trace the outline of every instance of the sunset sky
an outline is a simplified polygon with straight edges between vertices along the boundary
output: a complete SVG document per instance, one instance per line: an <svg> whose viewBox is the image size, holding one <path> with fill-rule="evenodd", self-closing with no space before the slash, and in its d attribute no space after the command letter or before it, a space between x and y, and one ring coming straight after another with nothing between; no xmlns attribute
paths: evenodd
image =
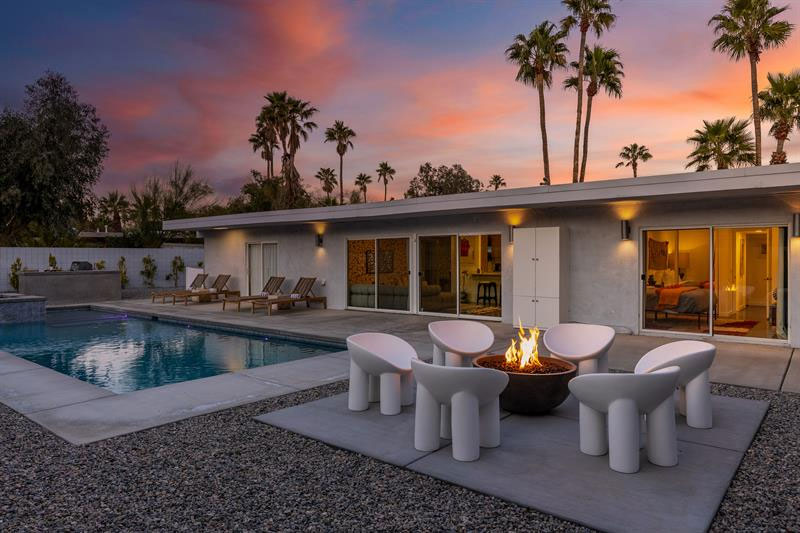
<svg viewBox="0 0 800 533"><path fill-rule="evenodd" d="M338 2L334 1L183 0L130 2L35 0L6 4L0 24L0 107L21 105L24 88L48 69L62 73L75 85L82 99L94 104L111 133L109 156L97 192L139 184L149 175L163 174L176 159L192 165L200 176L207 178L221 197L237 193L252 168L265 168L246 142L266 93L283 89L320 109L315 119L320 127L298 153L298 167L307 185L318 188L314 173L322 166L339 167L334 145L322 143L324 128L341 118L358 133L354 150L345 157L346 189L360 171L374 175L378 163L386 159L398 172L389 194L400 197L421 163L460 164L482 181L497 172L513 187L536 185L543 176L536 92L514 81L515 71L502 54L515 35L546 19L558 22L565 14L558 1L497 2L407 1ZM721 8L722 0L611 0L618 24L599 41L620 51L626 74L621 101L597 96L593 112L587 180L627 176L630 169L614 169L620 147L633 141L647 145L655 157L639 170L643 174L682 172L690 148L685 139L706 119L749 115L749 71L746 62L735 63L710 50L713 34L706 21ZM560 71L546 97L553 183L570 182L576 96L560 89L567 71ZM784 48L765 53L759 67L762 87L768 72L800 68L800 28ZM800 161L800 135L787 144L790 162ZM784 17L800 27L799 1ZM763 127L765 160L775 146ZM577 58L577 32L568 39L572 58ZM370 198L383 198L378 186L371 186Z"/></svg>

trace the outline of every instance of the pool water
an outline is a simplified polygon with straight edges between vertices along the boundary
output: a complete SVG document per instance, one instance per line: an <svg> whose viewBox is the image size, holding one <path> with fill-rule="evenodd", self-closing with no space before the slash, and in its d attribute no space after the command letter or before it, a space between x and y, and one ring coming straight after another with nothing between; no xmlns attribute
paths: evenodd
<svg viewBox="0 0 800 533"><path fill-rule="evenodd" d="M0 349L70 376L117 393L122 393L201 378L251 368L296 360L336 351L336 347L223 332L216 330L89 310L64 310L47 313L46 322L6 325L0 326Z"/></svg>

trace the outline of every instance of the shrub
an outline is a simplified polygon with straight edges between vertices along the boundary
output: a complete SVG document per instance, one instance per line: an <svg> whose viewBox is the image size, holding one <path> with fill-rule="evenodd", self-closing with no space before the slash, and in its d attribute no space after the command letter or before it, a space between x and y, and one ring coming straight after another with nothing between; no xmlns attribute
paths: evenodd
<svg viewBox="0 0 800 533"><path fill-rule="evenodd" d="M166 280L172 280L177 289L179 278L179 273L185 271L185 264L183 260L180 256L175 256L171 263L171 269L170 273L166 275Z"/></svg>
<svg viewBox="0 0 800 533"><path fill-rule="evenodd" d="M19 272L23 270L23 266L20 258L18 257L11 265L10 269L9 280L10 284L14 289L15 291L19 291Z"/></svg>
<svg viewBox="0 0 800 533"><path fill-rule="evenodd" d="M121 286L123 289L129 284L129 279L127 275L127 271L126 260L124 256L121 256L117 264L118 269L120 272L120 278Z"/></svg>
<svg viewBox="0 0 800 533"><path fill-rule="evenodd" d="M100 260L95 263L94 264L94 268L97 270L105 270L105 268L106 264L104 260Z"/></svg>
<svg viewBox="0 0 800 533"><path fill-rule="evenodd" d="M140 272L146 286L151 288L154 287L154 280L156 276L157 269L157 265L155 260L148 254L148 255L142 258L142 264L143 266Z"/></svg>
<svg viewBox="0 0 800 533"><path fill-rule="evenodd" d="M52 271L59 271L62 270L58 267L56 258L53 254L49 254L48 260L49 268Z"/></svg>

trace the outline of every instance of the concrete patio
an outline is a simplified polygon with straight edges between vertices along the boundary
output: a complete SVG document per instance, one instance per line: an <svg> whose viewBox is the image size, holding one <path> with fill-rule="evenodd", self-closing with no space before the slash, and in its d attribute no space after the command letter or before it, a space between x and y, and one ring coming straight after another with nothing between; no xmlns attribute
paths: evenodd
<svg viewBox="0 0 800 533"><path fill-rule="evenodd" d="M575 522L604 531L705 531L713 519L729 485L768 408L767 402L713 395L714 428L707 430L689 428L680 416L678 426L679 465L670 469L648 464L643 451L640 473L621 474L608 469L608 456L593 457L580 453L578 446L578 405L572 396L548 416L525 416L504 414L501 424L502 442L499 448L481 449L481 458L473 463L453 460L449 441L442 440L442 447L433 453L414 450L414 406L408 407L398 416L381 416L376 403L366 412L352 412L347 409L347 394L342 394L258 416L257 420L330 444Z"/></svg>
<svg viewBox="0 0 800 533"><path fill-rule="evenodd" d="M144 316L154 316L202 325L224 326L241 330L277 334L300 340L320 340L342 344L343 349L346 336L367 331L387 332L401 337L413 345L423 359L432 358L432 345L428 337L427 323L445 318L421 315L308 308L299 305L295 309L278 312L269 317L262 314L251 314L247 308L240 312L231 309L222 312L222 305L217 303L188 305L154 304L147 300L131 300L94 306L103 309ZM793 356L797 350L787 346L775 346L715 340L709 340L718 347L717 357L711 369L711 380L715 382L771 390L800 392L800 356ZM631 371L640 357L650 349L677 339L667 337L618 334L609 355L610 368ZM497 322L485 321L494 332L497 340L493 349L499 352L505 351L510 337L516 334L512 326Z"/></svg>

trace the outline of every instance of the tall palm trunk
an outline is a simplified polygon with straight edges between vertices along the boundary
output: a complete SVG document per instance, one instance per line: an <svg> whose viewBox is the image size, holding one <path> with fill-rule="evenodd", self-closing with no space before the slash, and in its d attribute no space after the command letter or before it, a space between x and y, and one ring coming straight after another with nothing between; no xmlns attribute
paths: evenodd
<svg viewBox="0 0 800 533"><path fill-rule="evenodd" d="M635 160L632 163L633 177L636 178L638 177L637 170L638 165Z"/></svg>
<svg viewBox="0 0 800 533"><path fill-rule="evenodd" d="M550 171L549 164L548 145L546 127L545 109L544 88L544 83L540 76L537 82L539 100L540 120L540 125L542 141L542 146L545 181L550 184Z"/></svg>
<svg viewBox="0 0 800 533"><path fill-rule="evenodd" d="M583 81L583 72L585 60L585 47L586 35L588 28L585 31L582 24L581 33L579 55L579 64L577 76L578 83L577 92L577 111L574 142L573 167L572 181L577 183L579 169L578 165L582 111Z"/></svg>
<svg viewBox="0 0 800 533"><path fill-rule="evenodd" d="M761 166L761 121L759 111L758 89L757 68L758 57L757 53L750 52L749 54L751 77L751 96L753 112L753 123L755 132L756 166Z"/></svg>
<svg viewBox="0 0 800 533"><path fill-rule="evenodd" d="M789 125L782 121L776 129L775 136L777 143L776 149L772 154L770 162L771 165L778 164L783 164L787 162L787 155L784 150L784 145L789 133L790 129Z"/></svg>
<svg viewBox="0 0 800 533"><path fill-rule="evenodd" d="M388 201L387 200L388 192L388 183L385 179L384 182L384 202Z"/></svg>
<svg viewBox="0 0 800 533"><path fill-rule="evenodd" d="M583 136L583 150L580 173L580 182L584 182L588 155L588 134L590 123L593 98L593 95L590 91L587 95L587 100L586 115Z"/></svg>
<svg viewBox="0 0 800 533"><path fill-rule="evenodd" d="M367 188L365 185L363 188L364 203L368 203L367 196Z"/></svg>
<svg viewBox="0 0 800 533"><path fill-rule="evenodd" d="M339 154L340 156L340 169L339 176L340 196L340 205L344 205L343 182L343 154Z"/></svg>

